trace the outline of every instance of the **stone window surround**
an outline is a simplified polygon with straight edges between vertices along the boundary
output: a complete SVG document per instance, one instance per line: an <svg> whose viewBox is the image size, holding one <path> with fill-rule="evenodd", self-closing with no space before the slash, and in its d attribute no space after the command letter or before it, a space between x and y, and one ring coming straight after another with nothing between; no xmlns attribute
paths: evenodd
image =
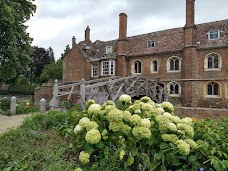
<svg viewBox="0 0 228 171"><path fill-rule="evenodd" d="M153 40L151 40L147 42L147 48L154 48L156 46L156 42Z"/></svg>
<svg viewBox="0 0 228 171"><path fill-rule="evenodd" d="M220 71L222 67L222 60L221 55L215 52L212 52L210 53L205 56L204 65L204 70L207 71ZM217 55L219 59L218 63L219 61L218 68L208 68L208 60L209 56L211 56L212 55Z"/></svg>
<svg viewBox="0 0 228 171"><path fill-rule="evenodd" d="M138 59L137 59L133 61L132 64L132 68L131 69L132 75L141 75L142 74L142 70L143 66L142 65L142 61ZM137 63L138 61L141 66L141 72L135 72L135 65L136 61Z"/></svg>
<svg viewBox="0 0 228 171"><path fill-rule="evenodd" d="M106 46L106 54L112 54L112 46Z"/></svg>
<svg viewBox="0 0 228 171"><path fill-rule="evenodd" d="M174 97L180 97L181 93L181 87L179 83L175 81L171 81L173 82L169 82L167 85L167 87L169 94L169 96ZM178 85L178 92L179 90L178 94L170 94L170 86L173 85Z"/></svg>
<svg viewBox="0 0 228 171"><path fill-rule="evenodd" d="M220 30L210 30L209 32L208 30L207 37L208 35L208 40L216 40L220 39ZM216 35L216 38L213 38L214 35Z"/></svg>
<svg viewBox="0 0 228 171"><path fill-rule="evenodd" d="M219 83L215 81L208 81L210 82L206 82L204 86L204 97L207 98L221 98L221 87L220 83ZM211 84L218 84L218 95L208 95L208 85Z"/></svg>
<svg viewBox="0 0 228 171"><path fill-rule="evenodd" d="M177 73L181 72L181 58L177 56L172 56L168 58L167 63L167 72L170 73L174 73L179 72ZM170 62L173 58L177 58L179 61L179 69L177 70L170 70Z"/></svg>
<svg viewBox="0 0 228 171"><path fill-rule="evenodd" d="M159 65L158 66L158 61L154 59L151 61L151 73L158 73ZM157 67L157 71L154 71L154 62L156 62Z"/></svg>

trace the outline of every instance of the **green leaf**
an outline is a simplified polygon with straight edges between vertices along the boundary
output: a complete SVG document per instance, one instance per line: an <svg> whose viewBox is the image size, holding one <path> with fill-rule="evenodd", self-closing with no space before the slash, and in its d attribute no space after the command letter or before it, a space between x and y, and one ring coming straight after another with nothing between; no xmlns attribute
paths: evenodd
<svg viewBox="0 0 228 171"><path fill-rule="evenodd" d="M101 140L99 143L94 146L99 149L103 149L105 146L103 142Z"/></svg>
<svg viewBox="0 0 228 171"><path fill-rule="evenodd" d="M193 155L191 155L188 157L188 161L191 163L193 163L197 160L197 156Z"/></svg>
<svg viewBox="0 0 228 171"><path fill-rule="evenodd" d="M169 144L164 142L163 141L160 145L160 149L162 150L168 148L169 146Z"/></svg>
<svg viewBox="0 0 228 171"><path fill-rule="evenodd" d="M149 167L150 167L150 160L149 156L145 153L142 153L141 157L142 155L143 164L144 166Z"/></svg>
<svg viewBox="0 0 228 171"><path fill-rule="evenodd" d="M163 155L163 151L159 151L161 152L155 154L155 156L154 156L156 160L161 160L161 159Z"/></svg>
<svg viewBox="0 0 228 171"><path fill-rule="evenodd" d="M130 166L134 163L134 158L131 156L129 156L127 160L127 165Z"/></svg>

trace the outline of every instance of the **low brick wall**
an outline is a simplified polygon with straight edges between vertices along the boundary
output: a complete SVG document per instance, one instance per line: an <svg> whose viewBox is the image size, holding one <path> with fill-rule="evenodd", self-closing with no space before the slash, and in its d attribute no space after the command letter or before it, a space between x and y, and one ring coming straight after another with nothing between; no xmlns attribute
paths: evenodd
<svg viewBox="0 0 228 171"><path fill-rule="evenodd" d="M201 108L185 107L175 107L175 109L174 111L176 115L183 117L194 117L198 119L202 119L206 117L213 118L213 119L217 119L221 117L228 117L228 109L224 109L210 108Z"/></svg>

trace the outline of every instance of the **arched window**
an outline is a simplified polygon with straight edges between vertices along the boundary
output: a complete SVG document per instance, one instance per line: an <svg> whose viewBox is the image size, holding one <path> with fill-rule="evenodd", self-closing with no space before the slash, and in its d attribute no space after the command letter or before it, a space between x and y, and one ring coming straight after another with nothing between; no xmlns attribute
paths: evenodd
<svg viewBox="0 0 228 171"><path fill-rule="evenodd" d="M133 73L137 74L141 74L142 70L142 66L141 61L137 60L133 62L133 67L132 65L133 69Z"/></svg>
<svg viewBox="0 0 228 171"><path fill-rule="evenodd" d="M219 54L215 53L210 53L212 54L208 54L205 59L205 69L208 70L219 70L221 67L221 58Z"/></svg>
<svg viewBox="0 0 228 171"><path fill-rule="evenodd" d="M169 89L169 94L172 96L179 96L181 93L181 88L179 83L175 82L171 82L167 85L168 91Z"/></svg>
<svg viewBox="0 0 228 171"><path fill-rule="evenodd" d="M153 60L152 62L151 69L152 73L154 73L158 72L158 64L156 60Z"/></svg>
<svg viewBox="0 0 228 171"><path fill-rule="evenodd" d="M181 63L180 58L176 57L172 57L168 59L167 64L167 70L170 72L172 72L175 71L173 72L180 71Z"/></svg>
<svg viewBox="0 0 228 171"><path fill-rule="evenodd" d="M206 95L209 96L220 96L220 85L218 83L214 82L210 82L206 84Z"/></svg>

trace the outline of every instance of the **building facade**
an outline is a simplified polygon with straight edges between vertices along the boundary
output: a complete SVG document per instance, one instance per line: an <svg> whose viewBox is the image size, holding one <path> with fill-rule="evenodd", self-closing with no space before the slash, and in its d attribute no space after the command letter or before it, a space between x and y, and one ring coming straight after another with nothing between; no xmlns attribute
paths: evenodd
<svg viewBox="0 0 228 171"><path fill-rule="evenodd" d="M76 37L72 37L72 47L68 54L64 57L63 64L63 84L75 82L83 79L88 80L111 76L119 76L124 77L134 75L140 75L145 76L158 83L169 91L171 99L182 106L187 107L219 108L224 109L228 109L228 19L224 20L195 25L195 0L186 0L186 23L184 27L160 31L135 36L127 37L127 16L124 12L119 15L119 36L117 40L91 42L90 37L90 29L88 26L85 31L85 40L76 44Z"/></svg>

